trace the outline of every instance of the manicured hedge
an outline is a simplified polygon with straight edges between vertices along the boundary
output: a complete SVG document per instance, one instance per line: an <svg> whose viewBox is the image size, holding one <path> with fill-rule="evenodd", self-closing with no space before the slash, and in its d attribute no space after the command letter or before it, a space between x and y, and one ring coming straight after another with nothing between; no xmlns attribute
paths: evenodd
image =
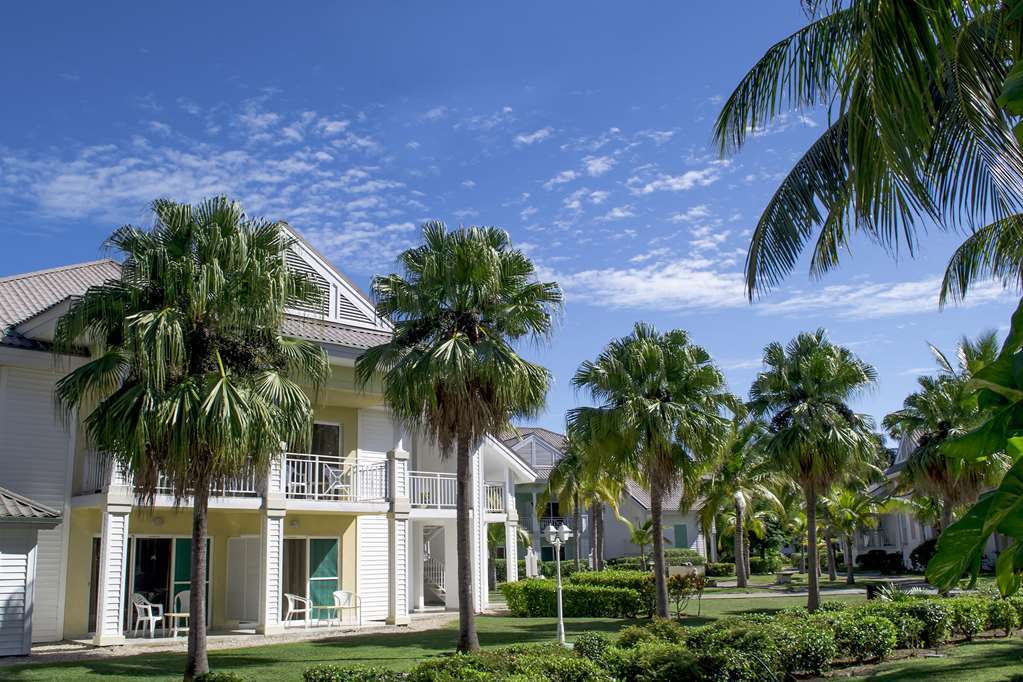
<svg viewBox="0 0 1023 682"><path fill-rule="evenodd" d="M783 566L783 558L779 555L769 555L765 557L751 557L749 563L752 574L770 574L781 570Z"/></svg>
<svg viewBox="0 0 1023 682"><path fill-rule="evenodd" d="M735 575L735 563L718 562L716 563L706 563L705 572L708 577L719 577Z"/></svg>
<svg viewBox="0 0 1023 682"><path fill-rule="evenodd" d="M648 603L641 592L628 588L592 585L563 582L563 609L565 617L597 617L630 618L649 613ZM552 617L556 615L556 581L544 579L530 579L501 585L501 590L512 615L518 617Z"/></svg>

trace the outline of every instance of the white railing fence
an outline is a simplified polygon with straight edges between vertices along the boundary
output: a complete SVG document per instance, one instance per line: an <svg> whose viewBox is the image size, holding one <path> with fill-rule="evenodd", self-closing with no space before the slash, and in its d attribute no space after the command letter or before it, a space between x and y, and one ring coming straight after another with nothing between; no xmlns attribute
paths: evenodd
<svg viewBox="0 0 1023 682"><path fill-rule="evenodd" d="M364 501L387 500L387 463L383 461L377 462L360 462L354 458L304 453L286 453L284 461L284 478L286 498L323 501Z"/></svg>
<svg viewBox="0 0 1023 682"><path fill-rule="evenodd" d="M486 511L492 513L504 513L506 510L506 501L507 497L505 489L505 484L502 482L487 482L485 485L485 491Z"/></svg>
<svg viewBox="0 0 1023 682"><path fill-rule="evenodd" d="M456 487L457 483L455 474L434 472L410 471L408 475L409 487L409 504L416 507L441 508L456 508Z"/></svg>

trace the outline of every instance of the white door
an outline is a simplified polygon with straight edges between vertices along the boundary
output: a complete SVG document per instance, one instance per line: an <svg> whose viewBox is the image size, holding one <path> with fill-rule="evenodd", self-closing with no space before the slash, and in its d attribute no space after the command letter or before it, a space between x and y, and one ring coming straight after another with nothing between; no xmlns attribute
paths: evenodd
<svg viewBox="0 0 1023 682"><path fill-rule="evenodd" d="M35 529L19 528L5 528L0 531L0 656L28 654L31 646L31 622L36 536Z"/></svg>
<svg viewBox="0 0 1023 682"><path fill-rule="evenodd" d="M259 537L233 537L228 539L228 554L227 619L241 622L257 622L259 617L260 563L260 544Z"/></svg>

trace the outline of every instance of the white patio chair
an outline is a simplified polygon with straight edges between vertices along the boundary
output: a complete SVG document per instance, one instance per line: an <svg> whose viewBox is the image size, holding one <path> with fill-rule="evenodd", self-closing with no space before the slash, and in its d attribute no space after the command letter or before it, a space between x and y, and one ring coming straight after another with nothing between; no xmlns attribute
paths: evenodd
<svg viewBox="0 0 1023 682"><path fill-rule="evenodd" d="M341 468L328 465L323 466L325 482L324 496L335 495L342 498L350 497L352 492L350 479L351 473L350 467Z"/></svg>
<svg viewBox="0 0 1023 682"><path fill-rule="evenodd" d="M163 605L150 602L146 597L139 593L133 593L131 599L135 614L133 635L137 635L139 625L142 624L144 636L148 626L150 639L155 636L155 628L163 619Z"/></svg>
<svg viewBox="0 0 1023 682"><path fill-rule="evenodd" d="M311 615L311 601L304 597L289 593L285 593L285 598L287 601L287 607L284 620L286 624L291 621L292 616L300 614L304 616L304 626L308 628Z"/></svg>
<svg viewBox="0 0 1023 682"><path fill-rule="evenodd" d="M362 626L361 598L356 594L352 592L339 590L333 592L334 610L337 615L339 625L343 625L343 612L346 610L352 610L356 613L358 624Z"/></svg>
<svg viewBox="0 0 1023 682"><path fill-rule="evenodd" d="M171 636L176 638L182 633L187 636L189 628L190 590L184 590L175 596L173 602L174 607L172 611L163 615L168 621L168 627Z"/></svg>

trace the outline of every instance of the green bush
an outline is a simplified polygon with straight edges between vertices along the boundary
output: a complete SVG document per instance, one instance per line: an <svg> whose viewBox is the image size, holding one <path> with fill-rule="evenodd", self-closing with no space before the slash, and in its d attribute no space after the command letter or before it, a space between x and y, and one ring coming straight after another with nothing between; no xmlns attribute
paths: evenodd
<svg viewBox="0 0 1023 682"><path fill-rule="evenodd" d="M886 619L894 625L896 632L896 648L903 649L916 648L920 646L925 625L917 616L903 608L902 603L875 600L851 610L861 614L878 616Z"/></svg>
<svg viewBox="0 0 1023 682"><path fill-rule="evenodd" d="M924 624L921 634L923 646L932 647L940 645L949 638L951 631L951 610L947 603L948 600L938 599L928 599L917 599L899 604L899 607L914 616Z"/></svg>
<svg viewBox="0 0 1023 682"><path fill-rule="evenodd" d="M195 682L247 682L247 678L237 673L231 672L223 672L211 671L195 678Z"/></svg>
<svg viewBox="0 0 1023 682"><path fill-rule="evenodd" d="M654 618L649 622L637 625L627 626L620 631L615 644L621 648L631 648L647 642L680 643L686 641L687 631L685 627L673 620L660 618Z"/></svg>
<svg viewBox="0 0 1023 682"><path fill-rule="evenodd" d="M1015 628L1020 627L1020 618L1015 606L1010 600L998 598L990 600L988 607L988 619L992 629L1000 629L1004 631L1006 637L1010 636Z"/></svg>
<svg viewBox="0 0 1023 682"><path fill-rule="evenodd" d="M924 571L936 551L937 539L929 539L914 548L911 552L909 558L911 566L916 571Z"/></svg>
<svg viewBox="0 0 1023 682"><path fill-rule="evenodd" d="M540 680L547 680L551 682L612 682L610 677L604 669L591 660L577 656L528 655L517 657L509 670L509 679Z"/></svg>
<svg viewBox="0 0 1023 682"><path fill-rule="evenodd" d="M810 620L792 620L775 625L777 642L780 654L781 665L785 673L791 676L797 673L819 675L825 671L837 654L836 637L829 627L821 627L821 623Z"/></svg>
<svg viewBox="0 0 1023 682"><path fill-rule="evenodd" d="M778 637L780 628L774 624L743 619L725 619L714 624L690 630L686 642L693 654L704 679L720 680L775 680L782 669Z"/></svg>
<svg viewBox="0 0 1023 682"><path fill-rule="evenodd" d="M316 665L305 670L303 678L306 682L395 682L408 680L408 673L369 668L358 666ZM229 680L222 680L218 682L232 682Z"/></svg>
<svg viewBox="0 0 1023 682"><path fill-rule="evenodd" d="M715 562L717 563L706 563L705 572L708 577L718 577L735 575L735 563Z"/></svg>
<svg viewBox="0 0 1023 682"><path fill-rule="evenodd" d="M696 550L686 547L670 548L664 550L665 559L668 566L681 566L688 563L697 566L704 565L705 561L702 555Z"/></svg>
<svg viewBox="0 0 1023 682"><path fill-rule="evenodd" d="M645 570L642 558L638 556L623 556L606 560L605 565L606 569L641 570Z"/></svg>
<svg viewBox="0 0 1023 682"><path fill-rule="evenodd" d="M578 573L570 577L570 583L577 585L586 585L600 587L614 587L632 590L640 594L644 602L647 615L652 615L655 607L656 593L656 585L654 576L651 572L623 570L606 570L599 572Z"/></svg>
<svg viewBox="0 0 1023 682"><path fill-rule="evenodd" d="M603 656L611 644L609 637L603 633L591 632L585 632L578 636L574 643L573 649L576 654L593 661L599 661Z"/></svg>
<svg viewBox="0 0 1023 682"><path fill-rule="evenodd" d="M886 617L851 612L833 615L831 619L837 650L844 656L855 659L860 662L868 660L882 660L890 655L896 646L898 633L894 624Z"/></svg>
<svg viewBox="0 0 1023 682"><path fill-rule="evenodd" d="M948 601L950 612L952 632L970 641L977 634L987 629L989 624L987 600L977 597L959 597Z"/></svg>
<svg viewBox="0 0 1023 682"><path fill-rule="evenodd" d="M769 555L765 557L750 557L750 565L751 573L756 574L770 574L781 570L783 565L783 558L779 555Z"/></svg>
<svg viewBox="0 0 1023 682"><path fill-rule="evenodd" d="M649 611L648 601L643 594L633 589L567 582L563 584L563 608L565 617L593 617L632 618ZM512 615L518 617L556 617L556 581L544 579L530 579L501 585L501 590Z"/></svg>

